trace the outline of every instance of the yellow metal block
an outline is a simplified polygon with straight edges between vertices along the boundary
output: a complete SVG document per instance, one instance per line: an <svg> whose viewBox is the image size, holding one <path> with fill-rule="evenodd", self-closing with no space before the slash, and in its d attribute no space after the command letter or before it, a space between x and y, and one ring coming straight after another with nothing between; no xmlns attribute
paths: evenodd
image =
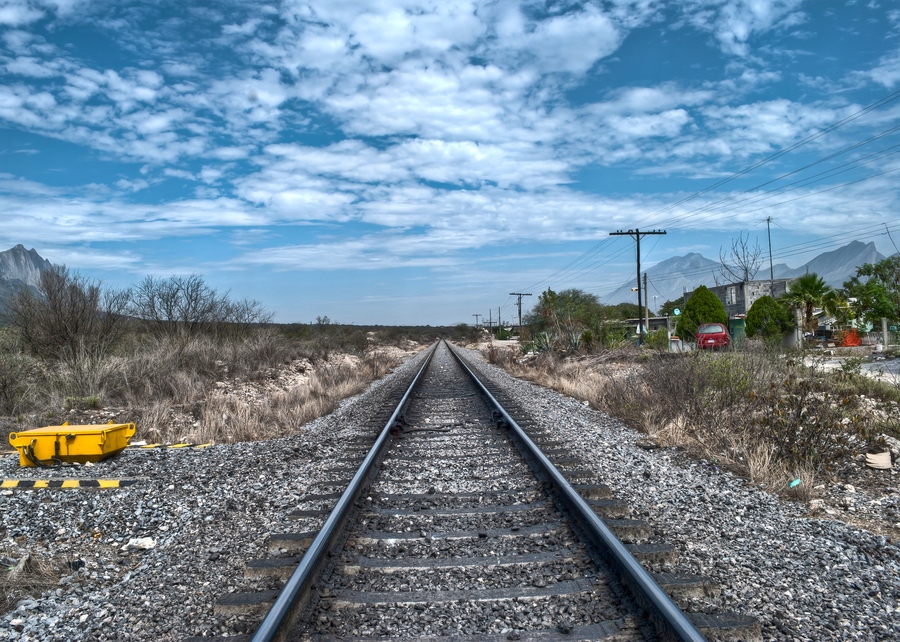
<svg viewBox="0 0 900 642"><path fill-rule="evenodd" d="M51 426L9 434L9 443L19 451L20 466L27 467L77 462L81 463L101 461L116 455L127 446L136 429L134 423L122 424L110 424L105 425Z"/></svg>

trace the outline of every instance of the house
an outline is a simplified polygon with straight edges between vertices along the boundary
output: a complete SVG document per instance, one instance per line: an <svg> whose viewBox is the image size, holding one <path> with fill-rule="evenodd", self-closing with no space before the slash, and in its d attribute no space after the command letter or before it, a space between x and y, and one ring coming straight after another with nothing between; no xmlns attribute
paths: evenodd
<svg viewBox="0 0 900 642"><path fill-rule="evenodd" d="M776 299L788 292L791 279L777 279L773 281L767 280L758 280L715 286L709 288L724 305L729 319L746 315L753 303L763 296L769 295ZM685 293L684 298L685 305L694 291Z"/></svg>

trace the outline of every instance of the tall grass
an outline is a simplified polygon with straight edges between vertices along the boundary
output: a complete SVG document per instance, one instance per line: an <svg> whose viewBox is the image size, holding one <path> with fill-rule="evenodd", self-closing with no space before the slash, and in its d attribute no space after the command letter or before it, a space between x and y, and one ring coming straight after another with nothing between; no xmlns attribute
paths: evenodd
<svg viewBox="0 0 900 642"><path fill-rule="evenodd" d="M324 350L322 338L296 339L272 329L261 328L237 340L203 335L178 340L133 334L115 352L98 361L86 355L83 360L41 361L24 353L11 330L0 330L0 426L11 432L68 420L68 411L107 408L121 419L137 423L139 438L157 442L183 441L229 442L270 438L290 433L309 420L331 411L341 399L363 390L371 381L388 373L399 361L374 348L369 341L353 336L349 343L330 337ZM301 361L312 369L308 381L286 390L261 384L276 377L281 370ZM222 393L220 387L249 383L268 392L254 401ZM331 365L323 357L350 350L356 359ZM186 430L184 416L191 419Z"/></svg>

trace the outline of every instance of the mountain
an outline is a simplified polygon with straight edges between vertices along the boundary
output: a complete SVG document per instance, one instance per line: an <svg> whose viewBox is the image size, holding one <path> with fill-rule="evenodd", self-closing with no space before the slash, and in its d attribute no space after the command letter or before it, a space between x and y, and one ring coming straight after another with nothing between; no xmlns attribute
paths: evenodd
<svg viewBox="0 0 900 642"><path fill-rule="evenodd" d="M52 267L50 261L41 257L35 249L27 250L20 244L8 250L0 252L0 313L5 309L5 302L16 292L24 288L30 288L36 291L40 281L41 273Z"/></svg>
<svg viewBox="0 0 900 642"><path fill-rule="evenodd" d="M873 242L867 244L857 241L853 241L847 245L836 250L818 255L803 266L794 270L776 271L776 278L796 278L808 272L817 274L829 285L833 287L842 287L844 282L855 273L856 267L865 263L876 263L887 258L879 253Z"/></svg>
<svg viewBox="0 0 900 642"><path fill-rule="evenodd" d="M41 257L35 249L27 250L20 244L8 250L0 252L0 279L8 281L19 281L23 286L39 287L41 273L52 267L50 261Z"/></svg>
<svg viewBox="0 0 900 642"><path fill-rule="evenodd" d="M698 253L690 253L686 255L671 257L647 269L649 296L652 307L652 296L657 295L657 306L682 295L684 289L691 291L700 285L715 285L713 274L719 275L720 263L706 258ZM636 294L630 289L636 286L635 281L628 281L601 301L605 304L611 304L636 301Z"/></svg>
<svg viewBox="0 0 900 642"><path fill-rule="evenodd" d="M719 261L708 259L697 253L690 253L684 256L671 257L647 269L649 302L653 307L653 296L657 295L656 306L661 306L665 301L680 298L685 290L690 291L701 285L711 286L731 282L722 276ZM872 243L865 244L858 240L836 250L822 253L798 268L791 268L785 264L773 265L774 278L795 278L809 272L814 272L823 278L831 287L842 287L844 282L855 273L857 267L865 263L875 263L885 258ZM636 296L630 289L636 285L630 280L602 300L604 304L616 304L624 301L636 302ZM769 268L766 260L757 273L756 279L769 279Z"/></svg>

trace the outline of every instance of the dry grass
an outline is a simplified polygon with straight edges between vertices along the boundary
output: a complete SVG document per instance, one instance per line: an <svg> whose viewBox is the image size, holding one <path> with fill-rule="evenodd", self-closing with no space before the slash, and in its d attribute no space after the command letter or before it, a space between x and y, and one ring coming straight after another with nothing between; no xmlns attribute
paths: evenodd
<svg viewBox="0 0 900 642"><path fill-rule="evenodd" d="M304 423L333 410L339 401L361 391L372 381L385 375L400 362L404 353L396 348L380 349L371 345L345 359L337 358L339 343L330 344L329 360L321 358L321 343L289 338L273 330L262 329L238 340L223 340L201 335L186 341L134 336L115 353L96 362L87 357L66 362L41 362L23 353L7 332L0 331L0 394L0 428L13 432L69 420L106 423L112 412L118 420L136 422L139 439L161 443L182 441L218 443L271 438L288 434ZM312 370L292 387L270 385L279 374L300 361ZM106 410L104 418L90 416L98 407ZM73 408L80 413L73 416L67 412ZM223 386L235 394L224 394Z"/></svg>
<svg viewBox="0 0 900 642"><path fill-rule="evenodd" d="M324 364L313 372L305 383L296 385L286 390L276 389L263 396L247 396L228 391L214 390L204 397L203 404L196 404L197 421L186 430L175 427L167 419L174 408L161 405L151 408L143 420L142 433L146 439L159 442L228 443L269 439L294 434L306 423L333 411L341 400L362 392L373 381L387 374L399 363L396 359L377 352L371 352L356 362L347 361L332 365Z"/></svg>
<svg viewBox="0 0 900 642"><path fill-rule="evenodd" d="M66 561L52 561L43 557L17 553L18 557L11 557L4 554L0 556L0 560L4 565L0 582L0 593L3 597L0 607L0 612L7 613L12 610L19 601L29 598L35 598L40 596L42 592L57 587L59 578L71 571Z"/></svg>
<svg viewBox="0 0 900 642"><path fill-rule="evenodd" d="M880 400L889 405L898 392L843 373L829 376L802 365L801 360L788 358L760 347L740 352L669 354L607 354L565 361L546 353L524 361L513 351L488 353L488 359L516 375L584 401L618 418L662 444L681 447L712 464L731 470L776 491L801 499L810 498L817 476L834 464L863 449L880 431L892 432L891 413L886 413L887 420L878 420L878 413L866 413L860 391L869 395L881 389ZM792 488L789 483L798 478L801 482Z"/></svg>

